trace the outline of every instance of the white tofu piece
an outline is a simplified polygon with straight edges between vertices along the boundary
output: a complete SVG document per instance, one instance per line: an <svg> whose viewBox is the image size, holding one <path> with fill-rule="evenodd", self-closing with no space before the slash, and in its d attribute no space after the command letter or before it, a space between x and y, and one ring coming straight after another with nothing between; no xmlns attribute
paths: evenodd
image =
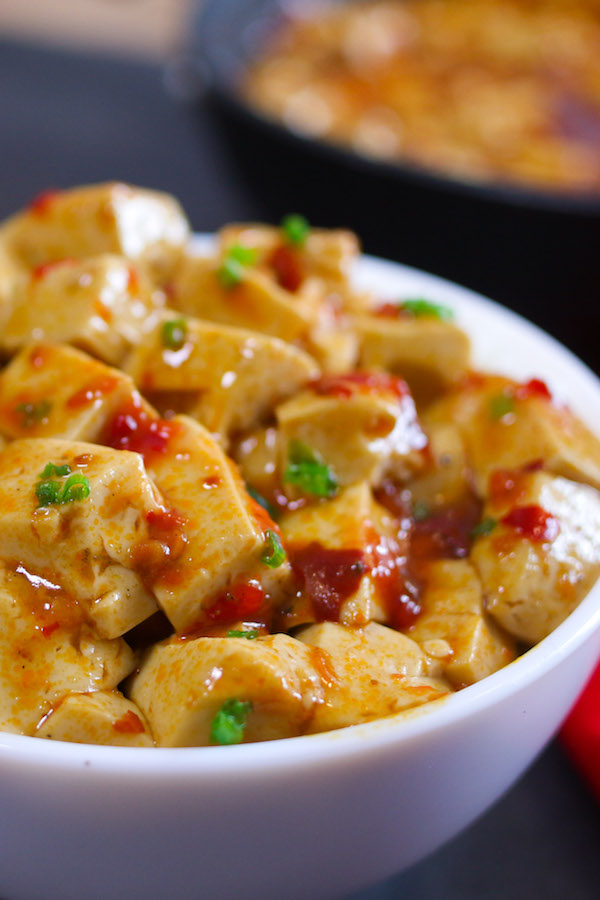
<svg viewBox="0 0 600 900"><path fill-rule="evenodd" d="M120 364L129 348L140 342L146 329L158 318L157 309L165 299L161 292L152 292L150 286L125 258L106 254L83 260L68 259L46 265L35 271L12 308L12 312L0 337L0 349L9 356L32 340L70 343L110 364Z"/></svg>
<svg viewBox="0 0 600 900"><path fill-rule="evenodd" d="M426 414L424 420L424 427L428 440L428 463L422 473L418 473L410 484L410 491L414 502L419 502L427 507L434 508L456 503L471 493L471 475L460 431L452 424L436 424L426 425Z"/></svg>
<svg viewBox="0 0 600 900"><path fill-rule="evenodd" d="M105 253L118 254L139 265L159 282L169 278L190 236L189 225L178 202L171 195L118 183L106 183L47 193L35 199L27 209L6 221L0 232L0 240L15 258L30 269L58 259L71 258L81 259Z"/></svg>
<svg viewBox="0 0 600 900"><path fill-rule="evenodd" d="M258 582L267 572L260 559L265 547L265 531L270 521L262 509L248 496L240 477L215 440L205 428L188 417L180 416L170 421L171 436L165 452L154 454L147 462L148 470L169 506L175 509L184 518L186 541L181 553L152 580L152 588L162 608L177 631L187 631L206 618L206 612L232 584L240 580Z"/></svg>
<svg viewBox="0 0 600 900"><path fill-rule="evenodd" d="M504 377L477 375L460 391L443 399L426 411L425 424L453 422L460 430L476 487L481 497L487 496L489 475L496 469L516 469L541 460L548 470L570 479L586 482L600 489L600 441L570 410L545 394L543 382L534 381L522 385Z"/></svg>
<svg viewBox="0 0 600 900"><path fill-rule="evenodd" d="M443 679L432 675L432 664L416 643L406 636L382 625L371 623L360 630L329 622L303 628L296 637L321 652L321 676L325 689L325 702L316 706L308 728L309 733L326 731L364 722L394 714L444 696L451 690Z"/></svg>
<svg viewBox="0 0 600 900"><path fill-rule="evenodd" d="M368 375L374 384L363 389L362 383L354 381L352 374L329 380L327 376L311 390L304 391L279 406L276 413L281 438L279 468L284 474L289 464L290 442L299 442L317 454L331 467L339 485L343 487L363 480L375 486L387 475L403 481L424 466L423 450L428 442L418 422L413 400L407 389L403 394L388 388L388 380L384 376L379 387L380 376L375 373Z"/></svg>
<svg viewBox="0 0 600 900"><path fill-rule="evenodd" d="M134 396L138 396L131 378L118 370L111 368L68 346L42 343L36 343L23 349L0 373L0 432L12 439L56 437L82 441L98 441L108 421L112 420L117 410L131 403Z"/></svg>
<svg viewBox="0 0 600 900"><path fill-rule="evenodd" d="M600 495L594 488L538 471L516 474L511 486L489 499L483 515L499 522L491 533L476 540L471 553L472 561L482 581L487 611L507 632L532 645L543 639L561 623L591 588L600 574Z"/></svg>
<svg viewBox="0 0 600 900"><path fill-rule="evenodd" d="M133 353L126 367L143 393L162 411L185 412L197 419L226 445L230 433L252 427L271 412L278 403L295 393L310 380L318 376L319 370L313 359L295 347L276 338L191 318L182 319L172 312ZM177 339L175 346L169 346L171 330Z"/></svg>
<svg viewBox="0 0 600 900"><path fill-rule="evenodd" d="M371 315L356 316L355 324L358 332L360 345L359 364L361 368L369 369L380 368L399 375L406 379L418 401L429 400L461 379L468 369L470 360L470 344L468 335L451 322L428 317L418 318L393 318Z"/></svg>
<svg viewBox="0 0 600 900"><path fill-rule="evenodd" d="M399 523L382 507L374 501L369 486L363 482L348 488L332 500L302 508L282 516L280 526L294 566L305 573L305 582L299 596L295 597L287 614L285 627L317 621L324 617L336 620L345 625L364 626L371 620L386 622L389 617L381 574L392 575L392 568L384 564L380 573L379 567L382 563L380 550L384 551L386 559L395 547L394 560L407 553L407 543L398 537ZM336 576L353 567L356 572L355 590L345 598L345 578L339 585ZM321 555L313 565L309 548L315 542ZM327 571L323 570L327 556L320 551L332 551Z"/></svg>
<svg viewBox="0 0 600 900"><path fill-rule="evenodd" d="M108 640L100 638L88 621L86 605L49 580L47 571L28 572L23 562L0 565L0 730L33 735L40 720L71 691L83 692L112 689L133 670L135 662L133 653L123 639Z"/></svg>
<svg viewBox="0 0 600 900"><path fill-rule="evenodd" d="M422 610L414 625L407 632L411 639L418 643L424 652L441 662L444 675L456 689L478 681L512 661L516 656L514 641L501 631L483 611L481 583L471 563L465 560L434 560L421 572L424 584L421 600Z"/></svg>
<svg viewBox="0 0 600 900"><path fill-rule="evenodd" d="M95 691L91 693L70 693L60 700L42 721L36 731L34 736L47 739L88 744L139 747L152 747L154 742L142 713L136 705L117 691Z"/></svg>
<svg viewBox="0 0 600 900"><path fill-rule="evenodd" d="M12 441L0 455L0 553L4 560L18 560L31 571L47 570L52 573L52 579L86 607L93 622L104 637L112 638L123 634L156 611L156 601L146 585L169 559L176 546L154 525L170 512L146 473L141 457L135 453L114 450L93 444L52 439ZM89 495L69 502L50 502L45 506L37 493L39 483L49 480L56 483L58 495L64 496L68 479L74 476L89 480ZM48 463L69 468L67 475L42 475Z"/></svg>
<svg viewBox="0 0 600 900"><path fill-rule="evenodd" d="M246 267L242 281L233 287L224 287L219 278L220 261L209 258L190 255L186 257L175 274L169 292L169 305L187 315L236 327L243 328L274 336L295 344L305 344L311 328L316 322L315 312L309 304L282 289L264 272L252 267Z"/></svg>
<svg viewBox="0 0 600 900"><path fill-rule="evenodd" d="M324 698L321 681L312 663L313 655L308 647L284 633L252 640L241 638L201 638L185 641L175 639L152 647L143 659L138 672L129 682L127 692L145 714L158 745L167 747L208 745L211 741L211 728L218 713L228 701L235 700L250 704L243 736L244 743L295 736L304 732L316 705Z"/></svg>

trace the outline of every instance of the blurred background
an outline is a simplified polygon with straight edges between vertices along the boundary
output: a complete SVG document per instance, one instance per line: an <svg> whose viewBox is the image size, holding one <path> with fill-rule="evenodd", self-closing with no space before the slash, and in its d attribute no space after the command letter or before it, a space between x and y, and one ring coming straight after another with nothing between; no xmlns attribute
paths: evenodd
<svg viewBox="0 0 600 900"><path fill-rule="evenodd" d="M212 0L209 20L203 19L201 5L190 0L0 0L0 218L6 217L42 190L104 180L123 180L173 193L181 200L196 230L212 230L231 220L278 218L287 211L303 212L316 224L355 226L369 250L452 277L507 303L552 331L598 370L598 284L600 280L600 210L588 196L576 211L539 200L505 200L413 178L398 178L386 169L321 150L295 136L287 137L232 99L228 82L231 66L243 56L257 29L245 28L241 44L237 26L258 3ZM598 896L600 816L596 805L556 742L500 804L450 845L405 874L354 899L406 898L545 900L593 900Z"/></svg>

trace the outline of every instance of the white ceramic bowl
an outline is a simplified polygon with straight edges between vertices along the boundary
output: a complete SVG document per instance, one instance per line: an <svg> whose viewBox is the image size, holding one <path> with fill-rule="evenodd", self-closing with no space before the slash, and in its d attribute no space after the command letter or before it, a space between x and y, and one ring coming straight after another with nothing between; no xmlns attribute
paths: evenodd
<svg viewBox="0 0 600 900"><path fill-rule="evenodd" d="M251 745L181 749L133 749L65 744L6 734L0 736L0 896L5 900L120 900L125 897L183 900L334 898L391 875L430 853L477 817L511 785L554 733L588 676L600 653L600 584L596 586L570 617L544 641L501 671L453 696L402 715L325 734ZM402 266L366 258L360 264L356 280L379 290L383 297L424 296L451 305L474 340L477 366L523 378L539 375L593 427L600 419L600 381L564 348L523 319L459 287Z"/></svg>

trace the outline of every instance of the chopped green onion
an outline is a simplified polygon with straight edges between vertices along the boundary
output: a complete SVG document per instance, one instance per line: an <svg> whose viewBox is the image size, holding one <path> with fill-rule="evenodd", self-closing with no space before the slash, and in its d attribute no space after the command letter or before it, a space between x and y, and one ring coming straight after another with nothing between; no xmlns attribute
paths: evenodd
<svg viewBox="0 0 600 900"><path fill-rule="evenodd" d="M492 420L498 421L515 410L515 403L514 398L506 394L499 394L489 398L488 405L489 415Z"/></svg>
<svg viewBox="0 0 600 900"><path fill-rule="evenodd" d="M280 567L286 558L286 554L278 534L272 530L267 530L265 536L266 540L265 549L261 557L261 562L270 568L276 568Z"/></svg>
<svg viewBox="0 0 600 900"><path fill-rule="evenodd" d="M179 350L183 345L186 339L187 333L187 324L185 318L177 318L163 323L161 330L161 336L163 345L170 350Z"/></svg>
<svg viewBox="0 0 600 900"><path fill-rule="evenodd" d="M452 321L454 318L454 313L452 309L446 305L434 303L423 298L416 298L412 299L407 299L401 302L400 309L405 310L415 317L425 317L436 318L443 321Z"/></svg>
<svg viewBox="0 0 600 900"><path fill-rule="evenodd" d="M431 510L428 504L421 500L417 500L413 506L413 517L416 523L425 520L431 514Z"/></svg>
<svg viewBox="0 0 600 900"><path fill-rule="evenodd" d="M38 507L43 507L51 505L61 505L85 499L90 495L91 490L88 478L79 473L71 474L71 469L68 464L58 465L49 462L39 476L42 480L36 486L36 496L38 500ZM53 474L61 477L70 476L64 483L50 478Z"/></svg>
<svg viewBox="0 0 600 900"><path fill-rule="evenodd" d="M291 440L289 446L288 454L289 464L284 473L283 482L297 486L303 493L319 497L332 497L337 493L339 485L336 477L331 467L324 463L318 454L305 444L296 440Z"/></svg>
<svg viewBox="0 0 600 900"><path fill-rule="evenodd" d="M252 708L251 702L232 698L227 700L213 718L210 733L210 741L215 744L228 745L242 743L247 717Z"/></svg>
<svg viewBox="0 0 600 900"><path fill-rule="evenodd" d="M43 400L36 403L30 402L19 403L15 408L15 412L22 414L23 420L21 424L23 428L28 428L46 419L53 405L47 400Z"/></svg>
<svg viewBox="0 0 600 900"><path fill-rule="evenodd" d="M85 499L90 495L90 488L89 479L81 474L75 473L68 478L64 485L64 489L60 501L62 505L73 501L77 501Z"/></svg>
<svg viewBox="0 0 600 900"><path fill-rule="evenodd" d="M492 533L498 524L497 520L491 517L486 517L476 526L471 530L471 537L474 538L481 536L487 536Z"/></svg>
<svg viewBox="0 0 600 900"><path fill-rule="evenodd" d="M53 475L64 476L71 474L71 469L68 464L58 465L49 462L39 476L41 478L48 478Z"/></svg>
<svg viewBox="0 0 600 900"><path fill-rule="evenodd" d="M254 488L250 485L246 483L246 489L248 494L261 506L265 509L271 518L276 522L279 517L279 511L263 496Z"/></svg>
<svg viewBox="0 0 600 900"><path fill-rule="evenodd" d="M257 251L253 248L246 247L239 244L234 244L227 251L224 257L222 264L218 270L217 275L223 287L230 289L242 282L245 274L245 267L253 265L257 260Z"/></svg>
<svg viewBox="0 0 600 900"><path fill-rule="evenodd" d="M286 241L290 244L301 248L305 243L310 231L310 224L304 216L296 214L291 214L284 217L281 223L282 230Z"/></svg>
<svg viewBox="0 0 600 900"><path fill-rule="evenodd" d="M245 638L250 640L255 639L259 637L260 633L258 629L250 629L246 630L228 630L226 636L230 638Z"/></svg>
<svg viewBox="0 0 600 900"><path fill-rule="evenodd" d="M41 507L60 503L60 497L61 483L51 480L38 483L36 486L36 494L38 501L38 506Z"/></svg>

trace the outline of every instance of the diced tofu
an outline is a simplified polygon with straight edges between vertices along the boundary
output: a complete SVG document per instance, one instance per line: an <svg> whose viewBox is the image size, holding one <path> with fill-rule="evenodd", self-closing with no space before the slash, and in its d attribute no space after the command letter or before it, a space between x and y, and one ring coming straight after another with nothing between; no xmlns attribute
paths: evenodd
<svg viewBox="0 0 600 900"><path fill-rule="evenodd" d="M169 277L189 238L189 226L178 202L171 195L118 183L106 183L44 194L33 201L29 208L8 220L0 231L0 241L25 266L32 268L60 259L69 258L80 259L105 253L118 254L141 266L159 281Z"/></svg>
<svg viewBox="0 0 600 900"><path fill-rule="evenodd" d="M428 439L429 465L410 482L410 489L413 500L432 508L448 505L457 502L471 492L470 473L463 443L459 430L452 424L434 424L425 428Z"/></svg>
<svg viewBox="0 0 600 900"><path fill-rule="evenodd" d="M230 433L252 427L273 410L275 405L296 392L306 383L320 373L312 358L295 347L276 338L191 318L184 320L171 314L146 339L130 358L127 368L142 391L161 411L170 410L187 413L197 419L226 444ZM169 328L183 329L175 346L169 346Z"/></svg>
<svg viewBox="0 0 600 900"><path fill-rule="evenodd" d="M0 453L0 554L3 560L19 560L30 571L49 571L52 579L86 607L99 632L109 638L121 635L156 611L156 601L145 585L175 551L159 530L155 538L153 521L162 519L169 511L145 471L142 459L137 453L113 450L93 444L52 439L16 440ZM70 477L88 480L90 495L64 500ZM50 481L55 484L58 499L42 505L43 499L35 495L39 484ZM66 475L44 472L49 463L70 468Z"/></svg>
<svg viewBox="0 0 600 900"><path fill-rule="evenodd" d="M316 706L324 698L321 681L313 665L311 649L287 635L280 634L251 640L240 638L201 638L185 641L175 639L151 648L141 663L139 671L129 682L128 694L139 706L148 720L158 746L196 746L211 744L211 728L216 716L227 701L236 700L250 704L242 741L249 742L295 736L303 733Z"/></svg>
<svg viewBox="0 0 600 900"><path fill-rule="evenodd" d="M339 621L346 625L363 626L371 620L387 621L389 613L377 574L377 547L383 542L397 540L398 524L373 498L369 486L363 482L347 489L333 500L305 507L281 517L280 526L293 563L301 571L305 570L309 577L301 595L295 598L286 620L286 628L319 619L312 601L319 607L325 604L331 614L339 604ZM326 551L356 551L356 561L349 556L331 554L330 565L337 572L340 566L357 566L356 587L348 597L336 596L336 578L329 579L325 570L318 579L318 570L323 568L327 554L313 563L309 555L306 561L298 553L314 543ZM314 598L310 596L311 586L315 594Z"/></svg>
<svg viewBox="0 0 600 900"><path fill-rule="evenodd" d="M188 417L180 416L171 421L172 434L165 452L153 455L147 467L165 499L185 520L186 543L180 555L151 583L162 608L177 631L187 631L201 619L205 608L215 602L216 595L239 577L246 576L252 579L267 568L259 562L264 546L264 527L257 517L256 506L247 495L242 481L217 443L205 428Z"/></svg>
<svg viewBox="0 0 600 900"><path fill-rule="evenodd" d="M13 439L24 437L59 437L72 440L97 441L106 424L114 415L115 411L129 402L136 392L131 378L118 370L111 368L68 346L39 343L25 348L0 372L0 432Z"/></svg>
<svg viewBox="0 0 600 900"><path fill-rule="evenodd" d="M297 635L298 639L319 650L321 654L321 666L319 670L325 687L325 702L316 706L308 728L309 733L320 732L369 721L414 707L446 695L450 689L445 680L431 675L431 663L416 643L404 635L374 622L359 630L328 622L302 629Z"/></svg>
<svg viewBox="0 0 600 900"><path fill-rule="evenodd" d="M277 467L280 454L280 443L281 439L278 429L274 427L254 429L246 434L232 447L231 454L239 466L245 482L261 494L267 497L272 496L274 491L279 488L279 478Z"/></svg>
<svg viewBox="0 0 600 900"><path fill-rule="evenodd" d="M324 462L331 467L340 485L345 486L364 480L375 486L387 474L401 481L406 479L422 468L424 461L422 451L428 442L417 420L414 403L409 393L399 396L385 391L371 392L350 390L346 395L328 395L315 390L303 392L279 406L276 412L281 438L279 467L282 473L288 468L290 441L300 442L321 456Z"/></svg>
<svg viewBox="0 0 600 900"><path fill-rule="evenodd" d="M85 605L41 575L28 572L22 562L0 568L0 730L32 735L40 721L69 691L111 690L132 671L135 663L133 653L122 639L106 640L100 638L88 622Z"/></svg>
<svg viewBox="0 0 600 900"><path fill-rule="evenodd" d="M427 565L423 573L424 589L421 598L422 612L407 634L429 655L442 662L444 676L456 687L462 687L478 681L512 661L516 655L514 643L507 635L503 634L483 612L481 583L472 565L467 560L435 560Z"/></svg>
<svg viewBox="0 0 600 900"><path fill-rule="evenodd" d="M426 422L455 423L462 435L469 463L473 469L475 485L481 496L487 496L489 474L496 469L515 469L541 460L549 471L573 480L587 482L600 489L600 442L569 409L550 399L541 382L533 381L523 385L499 376L477 376L459 392L441 400L427 411Z"/></svg>
<svg viewBox="0 0 600 900"><path fill-rule="evenodd" d="M204 257L187 256L174 277L169 297L170 305L187 315L275 336L292 343L303 343L315 321L315 314L311 306L279 287L266 273L250 267L245 269L243 278L239 284L224 288L218 276L220 263Z"/></svg>
<svg viewBox="0 0 600 900"><path fill-rule="evenodd" d="M64 697L43 720L35 733L36 737L54 740L101 745L148 747L154 746L154 742L141 712L137 706L117 691L96 691L92 693L71 693Z"/></svg>
<svg viewBox="0 0 600 900"><path fill-rule="evenodd" d="M515 474L514 485L491 498L483 513L499 523L490 534L477 538L471 556L482 582L486 609L505 630L519 639L532 644L541 640L561 623L590 589L600 573L600 496L596 489L539 471Z"/></svg>
<svg viewBox="0 0 600 900"><path fill-rule="evenodd" d="M2 238L2 232L0 228L0 335L2 334L12 310L14 303L29 280L29 274L26 268L18 263L6 246Z"/></svg>
<svg viewBox="0 0 600 900"><path fill-rule="evenodd" d="M151 289L124 258L106 254L81 261L67 259L43 267L31 277L13 308L5 328L0 336L0 349L9 355L33 340L70 343L111 364L119 364L129 348L141 340L144 329L157 318L157 304L164 295Z"/></svg>
<svg viewBox="0 0 600 900"><path fill-rule="evenodd" d="M398 374L405 378L418 401L429 400L460 379L467 371L470 359L470 344L467 335L453 323L432 318L390 318L382 316L357 316L355 321L360 343L359 365L365 369L380 368Z"/></svg>

